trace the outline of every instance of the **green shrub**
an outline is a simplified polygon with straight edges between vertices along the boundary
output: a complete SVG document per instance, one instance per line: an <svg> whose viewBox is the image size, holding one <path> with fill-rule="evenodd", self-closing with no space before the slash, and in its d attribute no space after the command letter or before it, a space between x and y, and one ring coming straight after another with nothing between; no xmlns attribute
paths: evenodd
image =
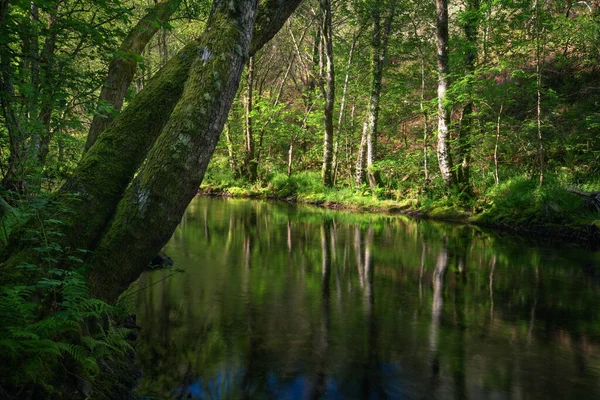
<svg viewBox="0 0 600 400"><path fill-rule="evenodd" d="M479 220L485 222L524 225L548 223L557 223L570 222L574 216L581 217L586 213L586 208L580 196L568 192L563 184L553 176L547 176L544 185L540 186L537 178L531 178L521 175L513 178L499 185L491 187L485 195L481 205L486 211L480 216Z"/></svg>

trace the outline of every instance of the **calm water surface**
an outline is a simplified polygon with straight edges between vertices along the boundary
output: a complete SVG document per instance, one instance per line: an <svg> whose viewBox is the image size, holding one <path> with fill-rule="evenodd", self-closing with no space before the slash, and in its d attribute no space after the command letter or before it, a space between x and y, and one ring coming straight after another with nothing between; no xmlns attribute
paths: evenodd
<svg viewBox="0 0 600 400"><path fill-rule="evenodd" d="M183 272L159 271L144 274L136 285L137 307L138 324L142 327L137 352L146 374L139 391L148 398L271 399L600 399L600 255L571 247L543 244L486 233L474 228L384 216L364 215L253 201L196 198L165 250Z"/></svg>

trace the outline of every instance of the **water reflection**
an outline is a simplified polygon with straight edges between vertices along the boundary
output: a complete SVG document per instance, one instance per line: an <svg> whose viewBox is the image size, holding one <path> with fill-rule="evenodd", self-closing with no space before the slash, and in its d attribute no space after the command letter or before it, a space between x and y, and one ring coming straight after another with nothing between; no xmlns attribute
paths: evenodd
<svg viewBox="0 0 600 400"><path fill-rule="evenodd" d="M592 398L600 396L600 314L600 283L593 270L599 255L576 250L539 247L496 237L468 227L418 222L399 217L359 215L258 202L198 198L193 202L166 250L185 273L164 280L170 271L158 271L143 275L138 283L137 303L138 322L142 327L137 350L146 375L139 392L150 398L286 399L481 398Z"/></svg>

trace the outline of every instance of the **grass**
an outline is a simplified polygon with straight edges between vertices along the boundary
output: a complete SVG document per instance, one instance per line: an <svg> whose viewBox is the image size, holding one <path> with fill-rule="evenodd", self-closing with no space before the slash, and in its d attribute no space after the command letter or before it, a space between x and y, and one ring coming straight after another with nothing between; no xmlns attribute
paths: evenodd
<svg viewBox="0 0 600 400"><path fill-rule="evenodd" d="M441 182L434 181L425 189L414 186L397 190L380 188L372 189L366 186L358 187L345 185L334 188L328 188L322 185L320 175L312 172L300 172L289 177L284 174L274 174L264 183L249 184L239 180L210 178L201 188L201 192L237 197L277 199L321 206L371 212L401 212L439 220L449 220L514 230L538 232L548 235L566 236L579 239L600 239L600 214L580 196L569 192L565 189L575 185L566 178L555 175L548 175L543 186L539 185L537 179L521 175L515 176L498 185L485 186L481 184L475 189L475 195L469 195L457 189L446 189ZM591 181L576 186L584 191L600 191L600 182Z"/></svg>

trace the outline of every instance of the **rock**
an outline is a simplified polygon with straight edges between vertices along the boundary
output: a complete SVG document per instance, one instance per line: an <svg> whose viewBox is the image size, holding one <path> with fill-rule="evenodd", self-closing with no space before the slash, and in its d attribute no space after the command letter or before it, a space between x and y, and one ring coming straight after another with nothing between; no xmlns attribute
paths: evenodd
<svg viewBox="0 0 600 400"><path fill-rule="evenodd" d="M131 314L126 317L122 324L123 327L130 330L126 338L126 340L131 341L135 341L137 338L138 332L142 329L137 325L136 320L136 316L135 314Z"/></svg>
<svg viewBox="0 0 600 400"><path fill-rule="evenodd" d="M149 268L153 270L156 269L160 269L169 268L173 266L173 261L170 257L163 253L158 253L153 259L150 263L150 264Z"/></svg>

